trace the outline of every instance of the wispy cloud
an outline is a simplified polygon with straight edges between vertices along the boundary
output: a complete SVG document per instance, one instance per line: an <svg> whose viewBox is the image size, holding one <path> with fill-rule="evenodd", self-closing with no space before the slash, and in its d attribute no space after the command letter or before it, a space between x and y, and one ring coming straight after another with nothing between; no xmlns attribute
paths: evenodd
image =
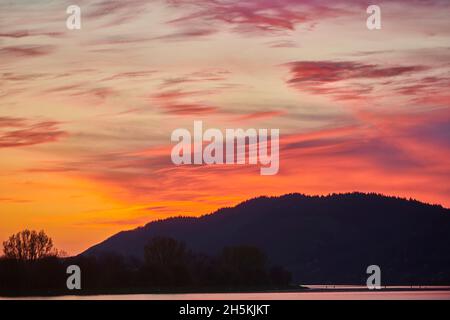
<svg viewBox="0 0 450 320"><path fill-rule="evenodd" d="M287 84L297 89L319 95L332 95L335 99L342 100L349 100L362 98L371 93L374 86L374 82L361 83L362 79L372 81L395 78L396 77L424 71L430 69L426 66L419 65L407 66L382 66L352 61L296 61L284 64L289 68L290 74Z"/></svg>
<svg viewBox="0 0 450 320"><path fill-rule="evenodd" d="M57 141L68 134L64 131L57 128L60 123L53 121L47 121L35 122L22 118L0 117L0 148L15 147L21 147Z"/></svg>
<svg viewBox="0 0 450 320"><path fill-rule="evenodd" d="M30 58L44 56L51 54L55 51L55 47L50 45L22 45L18 46L9 46L0 48L0 58L4 59L25 58Z"/></svg>
<svg viewBox="0 0 450 320"><path fill-rule="evenodd" d="M0 33L0 38L12 38L17 39L29 37L37 37L41 36L50 37L54 37L56 38L61 37L65 34L62 32L48 32L36 30L31 31L29 30L13 30L15 31L10 31L6 33Z"/></svg>
<svg viewBox="0 0 450 320"><path fill-rule="evenodd" d="M179 18L169 21L169 23L179 25L185 25L202 22L219 23L231 26L235 32L244 33L268 33L277 34L281 32L294 30L297 24L304 23L308 23L315 20L337 15L343 10L337 9L332 9L321 4L316 5L313 1L301 2L293 0L269 1L271 0L252 0L243 2L235 0L229 1L211 1L205 0L187 1L189 2L169 0L168 4L178 7L190 5L194 11Z"/></svg>

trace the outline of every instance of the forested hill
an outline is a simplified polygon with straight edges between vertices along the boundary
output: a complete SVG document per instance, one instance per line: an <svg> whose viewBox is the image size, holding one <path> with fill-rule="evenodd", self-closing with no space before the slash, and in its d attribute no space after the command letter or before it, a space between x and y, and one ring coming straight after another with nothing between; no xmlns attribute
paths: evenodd
<svg viewBox="0 0 450 320"><path fill-rule="evenodd" d="M134 230L121 232L85 251L82 255L99 255L109 252L142 259L144 246L150 238L157 236L171 237L185 242L187 247L198 253L217 254L223 247L233 245L253 245L263 250L273 264L282 266L292 272L295 280L304 283L365 283L367 266L374 264L381 266L383 283L402 284L450 283L450 210L440 206L375 194L351 193L325 196L307 196L300 194L290 194L279 197L261 197L246 201L232 208L225 208L199 218L174 218L150 223Z"/></svg>

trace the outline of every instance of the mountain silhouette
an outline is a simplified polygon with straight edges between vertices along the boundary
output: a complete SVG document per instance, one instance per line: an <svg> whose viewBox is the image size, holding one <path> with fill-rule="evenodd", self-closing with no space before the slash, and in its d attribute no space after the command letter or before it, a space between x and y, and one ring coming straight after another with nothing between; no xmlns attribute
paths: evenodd
<svg viewBox="0 0 450 320"><path fill-rule="evenodd" d="M194 252L215 255L225 246L246 244L261 248L273 264L279 265L291 271L296 282L307 284L365 284L368 276L365 271L369 265L378 265L381 269L382 284L450 284L450 209L417 201L385 196L377 194L348 193L323 196L308 196L300 194L289 194L278 197L260 197L243 202L234 207L220 209L213 213L198 218L180 217L157 221L130 231L123 231L88 249L81 255L98 255L113 253L136 259L142 259L144 246L150 238L158 236L171 237L184 242Z"/></svg>

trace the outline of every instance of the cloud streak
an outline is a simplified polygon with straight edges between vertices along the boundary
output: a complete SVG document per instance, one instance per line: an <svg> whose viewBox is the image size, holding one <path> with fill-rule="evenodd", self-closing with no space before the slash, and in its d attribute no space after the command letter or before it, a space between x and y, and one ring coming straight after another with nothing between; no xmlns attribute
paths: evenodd
<svg viewBox="0 0 450 320"><path fill-rule="evenodd" d="M290 78L286 81L288 85L297 89L319 95L330 95L339 100L350 100L363 98L372 92L374 85L373 81L378 81L418 73L430 69L426 66L419 65L407 66L392 66L386 67L373 64L369 64L352 61L297 61L284 64L289 70L290 74ZM370 81L362 84L361 81Z"/></svg>
<svg viewBox="0 0 450 320"><path fill-rule="evenodd" d="M39 144L53 142L57 141L67 135L68 133L58 128L59 123L54 121L50 121L32 122L27 119L22 118L0 117L0 148L19 147L29 146Z"/></svg>
<svg viewBox="0 0 450 320"><path fill-rule="evenodd" d="M11 46L0 48L0 57L4 59L25 58L29 58L45 56L50 54L55 51L55 47L50 45L23 45L19 46Z"/></svg>

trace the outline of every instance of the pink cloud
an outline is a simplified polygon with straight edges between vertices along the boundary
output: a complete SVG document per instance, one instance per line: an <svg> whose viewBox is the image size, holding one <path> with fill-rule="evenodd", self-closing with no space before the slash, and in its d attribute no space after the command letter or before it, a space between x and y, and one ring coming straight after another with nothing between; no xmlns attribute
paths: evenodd
<svg viewBox="0 0 450 320"><path fill-rule="evenodd" d="M136 79L145 78L153 75L158 72L155 70L149 70L147 71L134 71L118 73L106 78L102 79L101 81L119 80L126 79Z"/></svg>
<svg viewBox="0 0 450 320"><path fill-rule="evenodd" d="M408 96L412 97L412 101L418 104L441 106L450 106L450 95L449 91L450 85L450 78L447 76L429 76L418 79L414 81L410 81L408 84L399 86L396 90L397 93Z"/></svg>
<svg viewBox="0 0 450 320"><path fill-rule="evenodd" d="M287 113L283 111L259 111L257 112L251 113L239 116L237 119L237 120L242 121L250 120L261 119L271 118L284 115Z"/></svg>
<svg viewBox="0 0 450 320"><path fill-rule="evenodd" d="M417 73L430 69L428 67L419 65L407 66L382 66L351 61L297 61L284 64L289 68L290 76L286 83L299 90L309 92L318 95L330 95L339 100L351 100L364 98L371 93L375 84L373 81L379 81ZM361 80L371 81L369 83L362 83Z"/></svg>
<svg viewBox="0 0 450 320"><path fill-rule="evenodd" d="M393 77L405 74L426 70L428 67L420 66L404 66L382 67L372 64L366 64L358 62L346 61L298 61L284 64L290 68L291 78L288 82L292 84L303 83L310 84L335 82L343 80L359 79L363 78L370 79Z"/></svg>
<svg viewBox="0 0 450 320"><path fill-rule="evenodd" d="M230 72L224 69L217 69L203 70L183 75L175 77L167 78L162 81L161 88L163 88L182 85L182 84L195 83L200 82L225 81Z"/></svg>
<svg viewBox="0 0 450 320"><path fill-rule="evenodd" d="M176 7L190 7L194 8L193 13L187 14L179 18L169 21L169 23L184 26L189 24L212 23L221 23L231 25L235 31L243 33L276 33L287 31L294 30L297 24L310 22L318 18L325 18L331 16L336 16L343 11L339 9L332 9L319 3L314 3L310 1L303 2L292 0L281 0L277 1L265 0L258 0L240 1L236 0L228 1L212 1L204 0L188 1L168 0L169 4Z"/></svg>
<svg viewBox="0 0 450 320"><path fill-rule="evenodd" d="M0 33L0 37L7 38L14 38L18 39L19 38L34 37L38 36L57 37L61 37L65 34L61 32L47 32L35 30L36 31L24 30L14 30L16 31L12 31Z"/></svg>
<svg viewBox="0 0 450 320"><path fill-rule="evenodd" d="M43 143L54 142L67 135L68 133L58 128L59 122L52 121L32 122L27 119L20 118L0 117L0 148L29 146Z"/></svg>
<svg viewBox="0 0 450 320"><path fill-rule="evenodd" d="M186 29L176 32L156 37L150 39L153 40L170 40L175 41L180 40L184 40L192 38L196 38L205 37L213 34L217 32L216 30L210 29L203 29L194 28L190 29Z"/></svg>
<svg viewBox="0 0 450 320"><path fill-rule="evenodd" d="M168 104L164 105L164 109L165 109L167 113L171 114L184 115L191 115L208 114L217 112L218 108L216 107L211 106L202 104L196 104L190 103L180 104L174 103L176 104Z"/></svg>
<svg viewBox="0 0 450 320"><path fill-rule="evenodd" d="M165 113L180 115L190 115L209 114L219 112L218 108L207 103L198 100L197 98L217 93L217 90L202 90L194 91L172 90L168 90L159 93L153 94L151 98L163 108Z"/></svg>
<svg viewBox="0 0 450 320"><path fill-rule="evenodd" d="M88 4L87 9L85 14L85 18L98 20L101 19L108 19L106 23L103 24L103 27L116 26L130 21L134 19L145 12L149 1L141 0L130 0L126 1L116 0L102 0L101 1L97 1Z"/></svg>
<svg viewBox="0 0 450 320"><path fill-rule="evenodd" d="M48 55L54 52L55 48L49 45L24 45L20 46L11 46L0 48L0 57L5 59L7 58L30 57L36 57Z"/></svg>

